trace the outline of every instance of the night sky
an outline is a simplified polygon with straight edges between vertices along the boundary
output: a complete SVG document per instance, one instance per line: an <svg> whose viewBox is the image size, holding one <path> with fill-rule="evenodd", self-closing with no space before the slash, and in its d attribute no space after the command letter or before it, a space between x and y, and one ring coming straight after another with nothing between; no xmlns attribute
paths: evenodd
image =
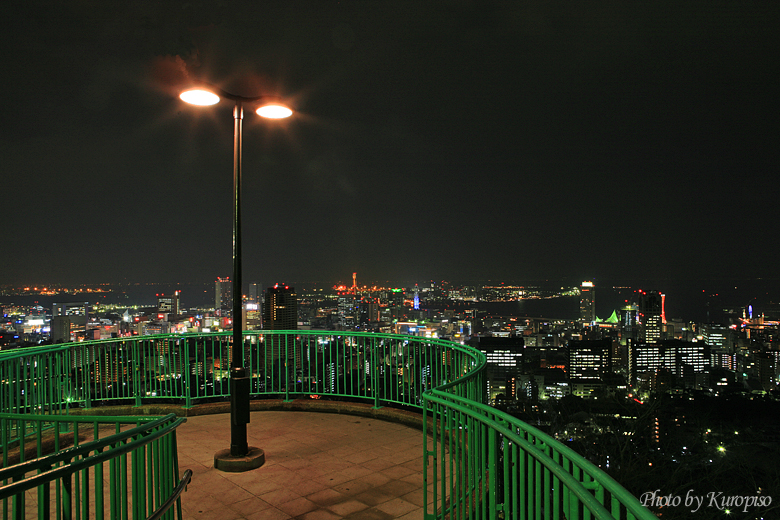
<svg viewBox="0 0 780 520"><path fill-rule="evenodd" d="M777 277L780 140L780 5L776 2L365 1L159 2L72 2L3 2L2 88L2 243L0 283L200 282L231 274L232 184L232 103L195 109L176 97L187 78L207 80L240 95L277 94L298 112L288 121L270 122L247 110L244 133L244 281L349 281L356 270L360 280L624 278L661 279Z"/></svg>

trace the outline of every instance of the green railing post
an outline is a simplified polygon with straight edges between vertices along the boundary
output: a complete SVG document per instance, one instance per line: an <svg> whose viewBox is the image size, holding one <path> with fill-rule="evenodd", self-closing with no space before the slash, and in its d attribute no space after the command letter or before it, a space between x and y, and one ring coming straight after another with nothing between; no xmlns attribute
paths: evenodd
<svg viewBox="0 0 780 520"><path fill-rule="evenodd" d="M187 351L186 357L182 358L181 364L183 372L182 374L183 382L182 387L185 393L185 409L189 409L192 408L192 387L191 389L192 379L191 375L192 369L189 360L189 355ZM197 370L197 364L194 368ZM184 359L186 359L186 364L184 360Z"/></svg>
<svg viewBox="0 0 780 520"><path fill-rule="evenodd" d="M134 370L132 370L133 378L132 377L135 402L135 406L139 408L142 404L142 398L144 382L141 379L141 368L146 364L141 362L141 355L138 348L138 341L132 341L130 345L130 351L133 353L131 358L134 362Z"/></svg>
<svg viewBox="0 0 780 520"><path fill-rule="evenodd" d="M423 413L422 420L423 442L423 512L425 519L429 518L427 511L428 509L428 477L427 473L429 456L431 453L428 449L428 436L427 420L428 412L427 401L423 397Z"/></svg>
<svg viewBox="0 0 780 520"><path fill-rule="evenodd" d="M289 346L288 339L289 335L285 334L284 338L285 346L285 356L284 360L285 372L285 397L284 402L291 402L289 389L291 381L289 373L289 360L290 362L288 351Z"/></svg>
<svg viewBox="0 0 780 520"><path fill-rule="evenodd" d="M383 407L380 404L378 382L379 381L378 374L378 358L377 353L378 349L376 341L374 341L372 347L372 354L371 356L372 360L371 364L372 382L371 386L373 394L373 400L374 402L373 409L379 409Z"/></svg>

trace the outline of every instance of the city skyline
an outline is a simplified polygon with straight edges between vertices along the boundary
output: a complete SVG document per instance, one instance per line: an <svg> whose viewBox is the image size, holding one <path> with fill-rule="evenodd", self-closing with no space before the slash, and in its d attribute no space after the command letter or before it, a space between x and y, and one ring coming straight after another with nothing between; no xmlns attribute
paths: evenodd
<svg viewBox="0 0 780 520"><path fill-rule="evenodd" d="M640 303L642 292L659 292L665 296L666 316L671 319L703 323L718 323L737 309L753 309L757 315L780 304L780 284L778 279L761 279L732 281L702 280L667 282L657 285L644 280L623 280L619 282L592 279L596 295L594 309L597 318L604 320L630 303ZM405 289L410 296L418 288L422 300L433 294L446 294L452 290L450 304L466 305L471 301L499 301L504 299L499 295L511 289L523 288L526 294L521 298L510 297L505 303L526 301L522 307L507 307L506 312L523 316L542 316L547 318L574 320L581 317L582 309L578 291L581 283L568 280L496 280L492 281L428 280L383 282L365 281L356 273L358 294L369 294L384 290ZM62 284L18 286L0 285L0 304L42 305L46 307L58 302L88 302L123 306L157 306L159 296L178 292L182 308L215 308L214 288L220 278L215 281L168 283L136 282L89 284L70 286ZM286 280L282 282L298 288L301 297L318 296L332 297L352 291L351 284L331 281L304 281ZM244 298L254 303L253 292L273 287L274 283L259 282L250 278L244 289Z"/></svg>
<svg viewBox="0 0 780 520"><path fill-rule="evenodd" d="M227 105L195 112L175 96L187 74L244 94L268 93L284 96L297 111L292 120L273 126L247 114L244 141L244 279L281 280L343 280L357 270L365 280L464 279L628 279L661 280L765 278L775 275L776 242L767 237L778 192L773 178L778 164L775 56L780 8L774 5L610 4L586 7L544 3L363 4L191 3L187 9L171 5L100 6L42 1L4 8L12 20L5 57L11 79L0 87L7 100L0 144L8 177L4 209L12 246L2 248L0 284L142 280L206 280L230 273L231 120Z"/></svg>

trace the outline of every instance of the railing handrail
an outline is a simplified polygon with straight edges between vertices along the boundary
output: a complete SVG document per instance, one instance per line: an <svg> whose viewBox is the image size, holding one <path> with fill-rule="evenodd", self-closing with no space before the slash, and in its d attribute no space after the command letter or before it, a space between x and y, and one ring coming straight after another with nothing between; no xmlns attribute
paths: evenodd
<svg viewBox="0 0 780 520"><path fill-rule="evenodd" d="M29 421L31 420L39 422L54 423L95 423L96 416L76 415L60 415L56 414L38 415L34 415L19 413L0 412L0 419L15 420L21 419ZM129 424L156 421L162 416L123 416L99 415L99 422L112 423Z"/></svg>
<svg viewBox="0 0 780 520"><path fill-rule="evenodd" d="M192 469L187 469L184 473L181 479L172 493L164 503L150 516L145 520L158 520L163 517L164 513L173 506L173 505L180 496L186 489L187 485L190 483L193 473Z"/></svg>
<svg viewBox="0 0 780 520"><path fill-rule="evenodd" d="M164 436L173 431L180 425L187 421L185 417L176 418L175 414L170 414L153 422L156 427L168 421L173 421L163 427L156 430L147 428L151 423L95 441L30 461L31 465L25 467L27 472L53 466L56 462L61 462L60 455L66 454L65 460L79 454L106 447L105 441L110 439L114 442L120 442L133 435L147 434L137 439L118 446L113 446L109 449L83 458L66 465L54 468L13 483L0 487L0 500L5 499L31 489L96 465L111 459L119 457ZM0 475L0 480L10 478L18 474L18 469L28 463L21 463L5 469ZM125 435L132 431L132 435Z"/></svg>

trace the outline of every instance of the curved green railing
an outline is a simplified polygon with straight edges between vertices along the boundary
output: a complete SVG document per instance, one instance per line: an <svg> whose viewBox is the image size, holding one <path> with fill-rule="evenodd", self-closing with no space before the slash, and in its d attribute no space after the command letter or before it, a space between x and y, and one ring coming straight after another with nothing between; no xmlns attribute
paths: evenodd
<svg viewBox="0 0 780 520"><path fill-rule="evenodd" d="M177 505L177 518L181 520L182 514L180 498L181 488L189 482L192 473L188 470L180 480L175 429L186 420L172 414L162 417L96 417L2 413L0 417L0 433L2 437L2 468L0 472L0 498L3 518L25 518L34 512L36 518L63 518L72 519L105 518L119 519L174 518L172 506ZM27 491L37 489L37 494L29 496Z"/></svg>
<svg viewBox="0 0 780 520"><path fill-rule="evenodd" d="M388 404L414 407L423 412L424 427L433 434L426 442L424 457L426 518L640 519L647 520L655 518L640 502L593 464L545 434L508 415L486 405L485 356L477 350L449 341L422 337L356 332L310 331L244 331L244 360L249 370L253 398L331 397L366 400L378 408ZM170 400L188 407L203 401L228 398L230 365L233 351L230 332L223 333L143 336L0 352L0 406L5 410L29 413L60 414L75 406L87 408L105 403L127 402L138 405Z"/></svg>

